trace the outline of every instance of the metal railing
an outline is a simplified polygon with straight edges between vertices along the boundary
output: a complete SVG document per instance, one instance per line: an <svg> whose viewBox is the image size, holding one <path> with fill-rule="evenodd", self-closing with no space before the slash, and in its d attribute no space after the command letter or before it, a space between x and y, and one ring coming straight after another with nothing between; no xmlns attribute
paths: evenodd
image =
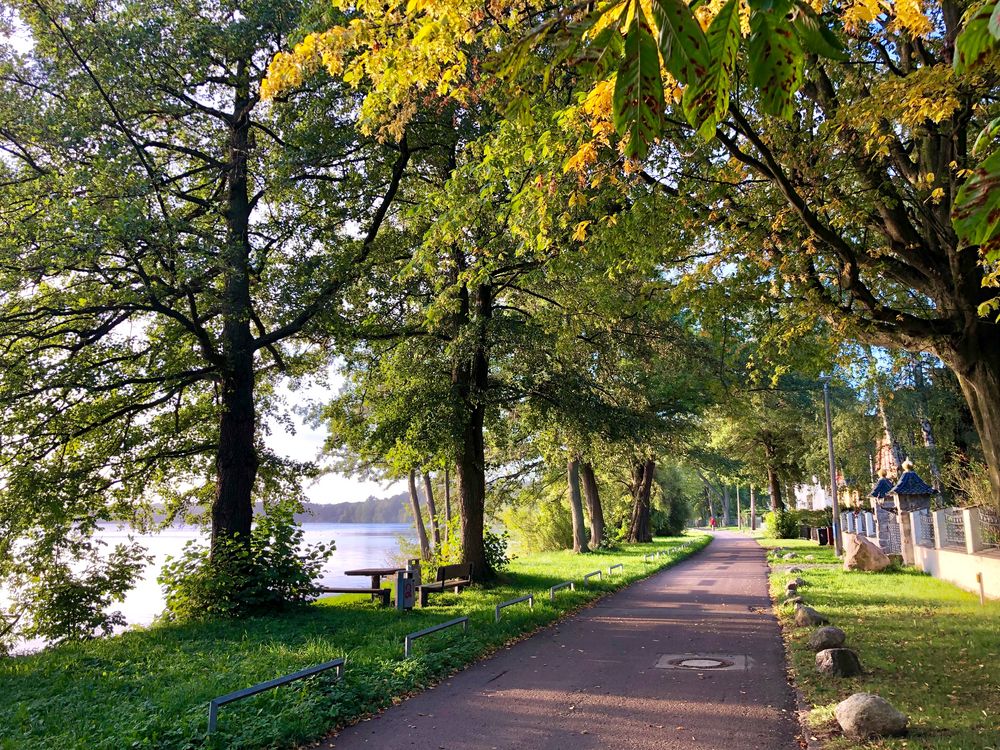
<svg viewBox="0 0 1000 750"><path fill-rule="evenodd" d="M916 525L916 534L917 542L920 546L935 548L935 540L934 527L932 519L932 515L929 509L924 509L913 513L913 519Z"/></svg>
<svg viewBox="0 0 1000 750"><path fill-rule="evenodd" d="M979 509L981 538L983 547L989 549L1000 549L1000 512L994 507L989 507L981 506Z"/></svg>
<svg viewBox="0 0 1000 750"><path fill-rule="evenodd" d="M603 580L602 572L601 570L597 570L586 574L583 577L583 581L586 582L591 578L595 576L600 580Z"/></svg>
<svg viewBox="0 0 1000 750"><path fill-rule="evenodd" d="M550 600L554 600L554 595L556 591L561 589L568 588L573 591L575 591L575 583L571 581L567 581L550 587L549 592L550 596Z"/></svg>
<svg viewBox="0 0 1000 750"><path fill-rule="evenodd" d="M343 657L278 678L220 696L210 700L209 707L208 733L216 731L219 707L240 700L303 678L309 677L330 669L337 669L337 679L342 678L345 661Z"/></svg>
<svg viewBox="0 0 1000 750"><path fill-rule="evenodd" d="M501 609L523 602L528 602L529 608L533 610L534 597L532 593L528 595L524 596L500 603L495 606L495 622L499 622L501 618Z"/></svg>
<svg viewBox="0 0 1000 750"><path fill-rule="evenodd" d="M611 566L608 569L608 575L611 576L616 568L623 574L624 573L623 564L619 563Z"/></svg>
<svg viewBox="0 0 1000 750"><path fill-rule="evenodd" d="M413 633L407 634L404 638L404 657L409 659L410 655L412 642L417 639L459 624L463 624L463 633L467 631L469 618L467 616L457 618Z"/></svg>
<svg viewBox="0 0 1000 750"><path fill-rule="evenodd" d="M941 546L954 547L965 549L966 545L964 516L961 508L950 508L945 510L944 515L944 538Z"/></svg>

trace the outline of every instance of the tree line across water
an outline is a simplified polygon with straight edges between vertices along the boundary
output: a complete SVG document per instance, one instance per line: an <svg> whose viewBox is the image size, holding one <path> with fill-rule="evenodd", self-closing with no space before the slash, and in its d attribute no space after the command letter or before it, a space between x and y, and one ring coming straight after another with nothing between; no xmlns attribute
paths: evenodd
<svg viewBox="0 0 1000 750"><path fill-rule="evenodd" d="M846 478L862 486L878 462L915 453L944 490L994 503L1000 498L1000 351L995 313L995 200L996 37L987 3L893 4L620 2L565 6L508 0L389 3L128 1L106 6L67 0L14 1L0 17L8 42L0 56L0 418L0 581L11 594L4 633L44 632L47 622L75 618L86 635L141 571L145 554L133 545L103 555L91 542L98 521L121 519L143 529L206 507L212 545L175 568L170 587L189 577L211 602L231 592L244 612L277 545L294 558L294 533L271 521L269 539L253 528L255 501L292 523L303 483L325 468L374 477L439 482L453 505L455 554L489 579L488 528L497 522L576 549L649 540L658 516L731 509L739 486L784 506L794 481L823 472L817 377L832 372L838 463ZM267 449L266 432L292 428L296 408L330 433L319 462L293 462ZM307 404L296 395L335 378L343 381L332 400ZM317 557L287 568L300 583Z"/></svg>

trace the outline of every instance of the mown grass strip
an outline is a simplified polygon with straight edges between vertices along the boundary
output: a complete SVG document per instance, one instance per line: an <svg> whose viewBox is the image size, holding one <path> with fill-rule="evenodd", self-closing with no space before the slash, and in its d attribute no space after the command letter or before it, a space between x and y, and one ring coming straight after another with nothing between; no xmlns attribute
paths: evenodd
<svg viewBox="0 0 1000 750"><path fill-rule="evenodd" d="M794 627L792 606L777 605L796 682L813 709L810 719L812 734L824 740L827 750L859 747L840 735L832 714L835 704L855 692L878 693L911 717L911 731L908 737L877 740L862 746L868 750L996 750L1000 745L1000 602L993 601L981 607L977 596L910 568L878 573L849 572L822 565L836 560L831 550L803 540L760 540L761 546L789 548L798 556L791 560L778 559L773 562L803 567L803 573L773 572L770 583L772 596L780 603L788 580L800 575L807 583L797 591L814 607L847 633L849 646L857 651L868 673L857 678L835 679L815 672L815 656L806 643L811 629Z"/></svg>
<svg viewBox="0 0 1000 750"><path fill-rule="evenodd" d="M406 612L376 606L361 596L334 597L297 611L246 620L158 626L88 643L70 645L43 653L0 661L0 749L5 750L165 748L292 748L382 709L604 595L677 562L709 543L710 537L657 539L653 543L579 555L563 552L526 555L515 560L503 582L489 588L474 586L457 595L449 592L436 597L433 606ZM205 706L211 698L339 657L347 657L348 667L340 681L319 675L240 701L220 716L216 734L207 735ZM514 608L494 623L495 604L530 593L538 594L567 579L580 580L585 571L624 562L627 574L561 593L554 601L540 595L532 609ZM468 635L442 633L434 648L403 660L404 635L460 616L471 618ZM667 553L652 565L638 566L643 554L658 551ZM681 550L682 542L691 539L692 545Z"/></svg>

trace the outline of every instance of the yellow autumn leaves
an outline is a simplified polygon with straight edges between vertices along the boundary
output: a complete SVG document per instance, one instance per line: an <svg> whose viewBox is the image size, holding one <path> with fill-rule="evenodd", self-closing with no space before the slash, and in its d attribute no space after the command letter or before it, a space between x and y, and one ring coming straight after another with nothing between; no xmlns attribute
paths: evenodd
<svg viewBox="0 0 1000 750"><path fill-rule="evenodd" d="M889 19L889 29L907 33L915 37L928 35L932 30L932 25L923 7L921 0L850 0L843 6L842 15L846 28L855 32L882 17Z"/></svg>

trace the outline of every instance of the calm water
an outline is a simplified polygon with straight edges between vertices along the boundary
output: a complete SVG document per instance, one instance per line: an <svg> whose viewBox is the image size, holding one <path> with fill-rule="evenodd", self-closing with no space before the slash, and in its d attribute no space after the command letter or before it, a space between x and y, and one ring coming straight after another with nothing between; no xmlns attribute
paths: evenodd
<svg viewBox="0 0 1000 750"><path fill-rule="evenodd" d="M326 564L320 583L331 586L338 585L364 587L370 586L370 578L344 576L342 571L366 567L378 567L396 563L400 558L399 538L415 539L413 528L410 524L339 524L303 523L304 544L336 542L336 550ZM130 537L148 550L154 559L142 578L123 602L112 605L111 609L122 611L129 625L147 625L163 610L164 598L156 580L167 556L178 556L187 541L197 540L207 544L208 534L195 527L172 527L155 534L138 534L109 524L96 535L108 544L109 549L120 543L127 543ZM29 651L41 647L40 642L23 643L17 651Z"/></svg>

